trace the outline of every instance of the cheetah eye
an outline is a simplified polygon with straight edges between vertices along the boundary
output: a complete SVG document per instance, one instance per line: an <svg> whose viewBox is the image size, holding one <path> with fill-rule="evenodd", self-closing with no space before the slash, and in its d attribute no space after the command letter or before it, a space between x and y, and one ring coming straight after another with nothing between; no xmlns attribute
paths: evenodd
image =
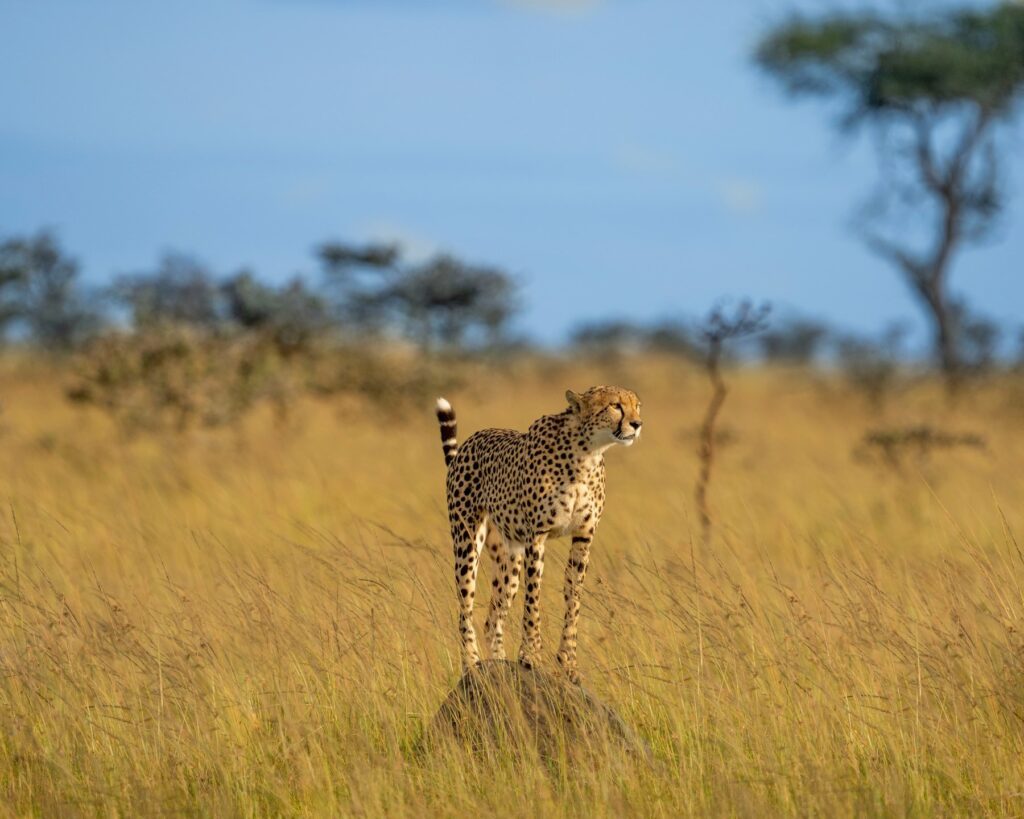
<svg viewBox="0 0 1024 819"><path fill-rule="evenodd" d="M624 416L624 410L621 404L622 403L617 403L613 406Z"/></svg>

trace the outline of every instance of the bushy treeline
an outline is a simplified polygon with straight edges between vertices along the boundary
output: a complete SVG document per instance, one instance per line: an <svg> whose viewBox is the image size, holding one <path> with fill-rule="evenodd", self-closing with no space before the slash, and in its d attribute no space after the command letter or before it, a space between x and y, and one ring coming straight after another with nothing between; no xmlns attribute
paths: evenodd
<svg viewBox="0 0 1024 819"><path fill-rule="evenodd" d="M419 263L406 262L398 245L325 242L314 249L315 275L271 285L246 268L221 275L188 254L166 253L152 269L117 275L109 286L89 288L81 282L79 263L62 248L53 234L43 231L31 236L10 238L0 244L0 341L22 343L53 351L73 351L106 334L147 334L173 327L216 338L258 334L285 355L294 355L325 339L346 343L399 342L420 351L465 353L476 350L525 346L529 341L512 335L512 325L521 305L518 281L499 267L467 263L447 253ZM800 316L773 320L767 329L734 348L733 353L747 359L807 365L875 357L906 361L912 357L906 345L906 326L896 323L875 337L852 334L815 319ZM700 322L675 319L651 322L598 319L577 324L567 342L577 351L652 350L703 359L705 351ZM1008 357L1024 360L1024 328L1017 328L1016 353L1010 329L954 303L952 325L961 358L969 371L985 371Z"/></svg>
<svg viewBox="0 0 1024 819"><path fill-rule="evenodd" d="M774 318L766 329L734 345L730 350L733 357L770 363L808 366L817 365L848 365L854 362L887 361L894 365L910 363L916 359L907 343L909 326L900 322L892 323L876 335L854 333L811 318L793 316L786 318ZM675 353L702 361L707 353L701 323L673 320L645 323L622 320L600 320L578 324L571 334L570 343L575 349L603 354L613 351L658 351ZM963 370L974 373L987 372L1001 365L1024 363L1024 328L1017 329L1016 352L1012 350L1013 344L1012 329L1003 328L996 321L966 312L958 315L957 333Z"/></svg>
<svg viewBox="0 0 1024 819"><path fill-rule="evenodd" d="M72 350L100 334L111 331L139 333L175 326L212 336L254 331L267 334L285 351L295 351L319 337L403 339L425 349L465 349L502 344L507 338L509 323L519 306L516 280L499 268L470 264L444 253L416 265L403 259L400 246L388 244L353 246L337 242L324 243L314 251L319 270L313 282L299 276L282 285L267 284L245 269L222 276L188 255L166 254L153 269L115 276L112 286L90 289L81 282L79 263L65 251L53 235L44 231L31 236L11 238L0 244L0 340L25 342L49 350Z"/></svg>

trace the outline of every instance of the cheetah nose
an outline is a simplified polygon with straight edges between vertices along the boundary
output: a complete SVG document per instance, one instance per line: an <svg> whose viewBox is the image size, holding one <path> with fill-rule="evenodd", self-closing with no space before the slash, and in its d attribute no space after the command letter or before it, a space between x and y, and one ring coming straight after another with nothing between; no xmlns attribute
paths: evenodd
<svg viewBox="0 0 1024 819"><path fill-rule="evenodd" d="M642 421L632 421L631 420L630 425L633 429L638 431L641 427L642 425Z"/></svg>

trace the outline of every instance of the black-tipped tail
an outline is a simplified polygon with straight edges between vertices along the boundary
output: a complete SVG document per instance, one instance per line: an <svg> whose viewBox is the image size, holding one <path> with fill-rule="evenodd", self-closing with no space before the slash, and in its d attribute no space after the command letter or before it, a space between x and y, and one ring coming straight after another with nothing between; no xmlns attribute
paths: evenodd
<svg viewBox="0 0 1024 819"><path fill-rule="evenodd" d="M443 398L437 398L436 412L440 428L440 433L446 466L450 465L458 453L457 432L457 425L454 411L449 402Z"/></svg>

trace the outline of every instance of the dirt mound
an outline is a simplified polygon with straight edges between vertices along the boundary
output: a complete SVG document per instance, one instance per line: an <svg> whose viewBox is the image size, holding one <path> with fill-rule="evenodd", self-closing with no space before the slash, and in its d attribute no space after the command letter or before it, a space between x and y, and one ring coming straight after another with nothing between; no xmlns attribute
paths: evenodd
<svg viewBox="0 0 1024 819"><path fill-rule="evenodd" d="M491 745L518 748L534 746L543 757L570 756L614 749L644 758L651 755L647 745L622 719L614 710L599 701L582 687L571 684L561 676L539 669L525 669L514 661L488 660L463 676L441 705L427 732L426 738L429 743L452 738L478 749Z"/></svg>

